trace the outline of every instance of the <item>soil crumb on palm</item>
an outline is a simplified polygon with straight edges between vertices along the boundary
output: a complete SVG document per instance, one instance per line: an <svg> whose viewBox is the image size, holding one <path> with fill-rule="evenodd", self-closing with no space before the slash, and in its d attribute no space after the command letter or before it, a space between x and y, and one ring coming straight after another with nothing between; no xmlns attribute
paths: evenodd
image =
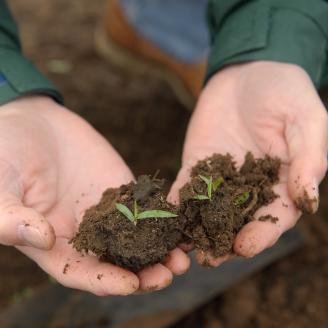
<svg viewBox="0 0 328 328"><path fill-rule="evenodd" d="M311 198L306 190L304 190L303 195L302 197L298 197L295 202L296 207L304 214L314 214L316 211L318 207L318 201L317 197L315 197Z"/></svg>

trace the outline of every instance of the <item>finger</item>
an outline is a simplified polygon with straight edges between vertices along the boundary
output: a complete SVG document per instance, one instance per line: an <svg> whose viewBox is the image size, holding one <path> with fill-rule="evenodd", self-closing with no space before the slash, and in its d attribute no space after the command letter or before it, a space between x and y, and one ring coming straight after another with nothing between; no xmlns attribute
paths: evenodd
<svg viewBox="0 0 328 328"><path fill-rule="evenodd" d="M325 174L327 169L328 135L328 122L327 115L321 103L312 105L318 107L313 112L309 117L299 114L299 118L287 124L286 131L286 135L291 161L290 166L288 183L289 191L297 206L302 212L310 214L315 212L318 208L319 200L318 186Z"/></svg>
<svg viewBox="0 0 328 328"><path fill-rule="evenodd" d="M273 203L265 207L260 208L255 215L255 220L245 225L236 237L234 244L234 250L236 254L246 257L252 257L267 248L271 247L279 238L283 233L294 226L300 216L300 211L295 206L292 200L289 196L286 184L281 183L274 187L275 192L280 195ZM274 223L269 220L267 221L259 221L258 219L267 215L271 215L278 218L278 221Z"/></svg>
<svg viewBox="0 0 328 328"><path fill-rule="evenodd" d="M172 272L162 264L157 264L150 267L148 267L142 270L138 273L139 281L139 291L146 292L150 292L159 290L164 288L171 284L173 277Z"/></svg>
<svg viewBox="0 0 328 328"><path fill-rule="evenodd" d="M190 260L188 256L181 249L177 248L170 252L166 258L162 263L165 267L169 269L174 275L180 275L184 273L189 269L190 265Z"/></svg>
<svg viewBox="0 0 328 328"><path fill-rule="evenodd" d="M199 264L206 267L217 267L228 260L232 259L235 256L232 254L228 254L221 257L215 257L208 252L201 251L197 251L196 255L196 259Z"/></svg>
<svg viewBox="0 0 328 328"><path fill-rule="evenodd" d="M83 256L72 248L67 239L61 238L57 238L55 247L49 251L43 251L26 247L17 247L24 253L38 263L40 267L54 278L60 283L67 287L87 291L99 296L116 295L129 295L136 291L139 287L139 278L133 273L111 264L100 262L96 257L88 255Z"/></svg>
<svg viewBox="0 0 328 328"><path fill-rule="evenodd" d="M23 245L35 247L41 249L51 249L55 242L55 234L52 227L41 214L31 208L24 207L17 197L9 193L5 192L5 193L0 194L0 243L6 245Z"/></svg>

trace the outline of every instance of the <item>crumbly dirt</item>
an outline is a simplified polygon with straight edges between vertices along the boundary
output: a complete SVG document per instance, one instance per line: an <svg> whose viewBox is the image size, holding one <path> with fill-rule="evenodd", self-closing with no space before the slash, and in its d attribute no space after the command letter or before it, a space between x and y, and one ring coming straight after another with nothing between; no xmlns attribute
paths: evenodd
<svg viewBox="0 0 328 328"><path fill-rule="evenodd" d="M270 221L272 223L276 223L280 220L279 219L278 217L275 217L271 215L267 215L259 217L259 219L258 220L263 222Z"/></svg>
<svg viewBox="0 0 328 328"><path fill-rule="evenodd" d="M110 262L132 271L137 272L143 268L150 265L161 262L168 254L170 250L174 249L179 241L182 237L182 231L183 223L178 217L170 218L153 218L143 219L134 224L130 221L120 212L116 209L115 204L120 203L126 206L133 211L134 201L138 203L138 209L139 213L148 210L163 210L176 214L178 209L166 202L166 196L162 191L163 182L144 175L139 177L136 183L132 182L127 185L123 185L119 188L111 188L104 192L103 196L99 204L87 210L80 225L78 233L72 240L74 247L79 251L92 251L100 260Z"/></svg>
<svg viewBox="0 0 328 328"><path fill-rule="evenodd" d="M216 154L197 163L193 168L191 174L191 181L181 189L181 208L175 208L166 202L166 196L162 191L164 181L143 175L138 178L137 183L132 182L115 189L111 188L105 192L99 204L87 210L80 225L78 233L72 240L74 247L79 251L92 251L100 260L110 262L135 272L145 267L162 261L170 250L174 249L180 242L189 242L194 244L196 248L205 251L209 251L216 257L232 252L232 246L236 235L244 225L252 220L255 212L262 206L269 204L278 196L273 192L272 187L279 179L280 159L268 157L261 159L254 159L252 154L248 153L241 168L238 171L231 155L224 155ZM132 224L115 206L118 202L133 210L134 202L138 202L138 212L157 209L180 214L178 218L164 218L139 220L137 224ZM213 180L213 185L218 178L222 180L219 186L211 191L211 199L194 199L199 195L207 195L208 191L206 183L201 179L202 175ZM275 223L278 219L271 216L261 218ZM247 199L240 198L247 193Z"/></svg>
<svg viewBox="0 0 328 328"><path fill-rule="evenodd" d="M203 251L210 251L215 257L225 255L231 252L235 236L245 224L254 219L253 215L259 208L268 204L278 197L272 190L273 185L277 183L281 160L267 156L262 159L255 159L251 153L248 153L240 170L238 171L231 155L224 155L216 154L203 160L198 162L193 168L191 172L192 180L182 188L180 193L181 205L181 215L185 217L187 221L187 226L185 232L190 242L194 242L195 247ZM223 177L223 181L216 191L212 191L212 200L199 200L194 198L198 195L207 195L207 186L200 176L212 177L213 182ZM247 193L248 198L243 200L241 197Z"/></svg>
<svg viewBox="0 0 328 328"><path fill-rule="evenodd" d="M304 190L303 195L303 196L297 198L295 202L296 207L303 213L306 214L312 214L314 213L316 208L317 208L318 199L315 197L311 198L306 190Z"/></svg>

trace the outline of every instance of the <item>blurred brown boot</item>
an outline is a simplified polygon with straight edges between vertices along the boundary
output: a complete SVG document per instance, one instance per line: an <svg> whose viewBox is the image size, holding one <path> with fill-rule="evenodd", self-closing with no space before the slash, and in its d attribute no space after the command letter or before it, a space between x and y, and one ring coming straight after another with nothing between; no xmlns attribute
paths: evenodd
<svg viewBox="0 0 328 328"><path fill-rule="evenodd" d="M160 49L137 33L127 20L120 5L118 0L109 0L108 3L104 24L99 27L96 33L96 46L99 53L117 66L130 72L137 73L148 73L167 82L183 105L185 105L188 109L192 109L201 90L206 63L205 61L195 64L191 64L185 63L166 54Z"/></svg>

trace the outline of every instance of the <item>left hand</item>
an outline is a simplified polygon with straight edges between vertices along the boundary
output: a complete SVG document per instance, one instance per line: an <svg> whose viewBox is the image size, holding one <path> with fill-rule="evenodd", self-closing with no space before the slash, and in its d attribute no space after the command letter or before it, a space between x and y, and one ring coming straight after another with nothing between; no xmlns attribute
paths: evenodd
<svg viewBox="0 0 328 328"><path fill-rule="evenodd" d="M319 198L318 187L326 172L327 166L328 121L326 111L307 73L296 65L262 61L229 66L214 75L203 90L189 125L185 142L181 169L169 195L169 201L177 202L180 188L188 181L191 167L199 160L216 153L230 153L240 166L243 162L245 154L250 151L257 157L262 157L266 154L279 157L282 161L280 181L274 188L275 192L281 196L272 203L256 212L255 219L268 213L279 218L277 223L253 221L245 225L235 238L234 252L241 256L252 257L275 243L282 233L294 226L301 214L294 202L303 197L305 190L313 201L306 210L312 213L317 210ZM206 261L215 267L229 258L229 256L214 259L211 255L198 252L198 262Z"/></svg>
<svg viewBox="0 0 328 328"><path fill-rule="evenodd" d="M132 293L158 290L168 285L172 280L174 274L182 274L189 267L189 258L179 249L172 250L166 261L144 269L136 274L109 263L100 262L92 253L83 256L75 250L69 242L75 233L86 209L100 200L103 191L109 187L117 187L134 179L132 173L114 148L94 129L84 120L45 96L32 95L19 98L0 107L0 244L15 246L34 261L45 271L65 286L90 292L97 295L127 295Z"/></svg>

